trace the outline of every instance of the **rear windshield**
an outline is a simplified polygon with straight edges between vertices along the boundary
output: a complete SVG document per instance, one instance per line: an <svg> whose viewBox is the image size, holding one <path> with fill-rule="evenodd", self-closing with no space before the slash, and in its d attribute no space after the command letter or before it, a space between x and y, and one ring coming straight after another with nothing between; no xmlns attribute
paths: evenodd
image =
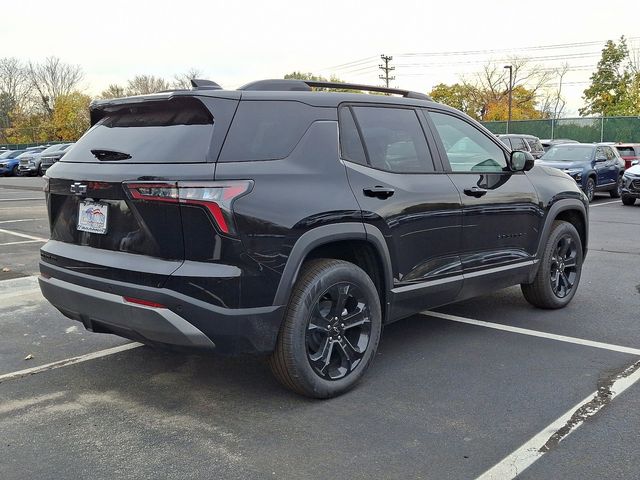
<svg viewBox="0 0 640 480"><path fill-rule="evenodd" d="M161 101L150 101L139 104L126 105L107 112L74 146L64 157L64 162L99 162L95 152L100 152L99 156L103 162L114 161L118 163L193 163L206 162L212 139L214 119L211 113L199 100L190 97Z"/></svg>
<svg viewBox="0 0 640 480"><path fill-rule="evenodd" d="M590 146L554 146L544 154L542 158L543 160L562 161L586 161L591 159L594 147Z"/></svg>
<svg viewBox="0 0 640 480"><path fill-rule="evenodd" d="M635 156L636 154L633 147L616 147L621 156L626 157L631 156Z"/></svg>

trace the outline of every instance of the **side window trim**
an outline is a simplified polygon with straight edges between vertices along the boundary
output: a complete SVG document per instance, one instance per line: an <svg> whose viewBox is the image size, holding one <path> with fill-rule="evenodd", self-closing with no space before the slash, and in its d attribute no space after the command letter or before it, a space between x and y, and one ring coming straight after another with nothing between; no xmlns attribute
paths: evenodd
<svg viewBox="0 0 640 480"><path fill-rule="evenodd" d="M464 117L453 112L432 107L422 108L422 113L433 135L436 148L445 172L447 173L466 174L472 173L477 174L480 172L454 172L451 167L445 148L430 115L430 112L449 115L465 122L489 139L501 150L506 162L510 154L508 147L498 138L492 135L488 135L472 123L468 122ZM506 171L502 174L524 174L524 172L512 172Z"/></svg>

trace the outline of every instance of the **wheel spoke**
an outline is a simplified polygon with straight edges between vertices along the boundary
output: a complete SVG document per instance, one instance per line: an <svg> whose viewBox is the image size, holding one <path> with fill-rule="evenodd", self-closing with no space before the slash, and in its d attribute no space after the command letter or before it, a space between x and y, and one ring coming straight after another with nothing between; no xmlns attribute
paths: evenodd
<svg viewBox="0 0 640 480"><path fill-rule="evenodd" d="M569 276L567 276L565 272L561 272L563 273L561 274L563 283L567 291L571 289L573 285L574 284L570 281Z"/></svg>
<svg viewBox="0 0 640 480"><path fill-rule="evenodd" d="M565 269L570 268L576 267L577 265L577 260L575 256L570 256L570 257L566 259L564 263L565 265Z"/></svg>
<svg viewBox="0 0 640 480"><path fill-rule="evenodd" d="M344 330L347 330L364 324L369 321L369 319L366 311L359 306L358 307L357 311L346 316L342 321Z"/></svg>
<svg viewBox="0 0 640 480"><path fill-rule="evenodd" d="M334 342L330 341L328 337L326 337L320 349L316 353L309 355L309 358L319 371L320 373L324 374L324 371L329 364L331 360L331 354L332 356Z"/></svg>
<svg viewBox="0 0 640 480"><path fill-rule="evenodd" d="M335 317L341 318L349 295L350 285L348 284L344 284L335 286L330 289L330 294L332 298L333 302L331 307L330 316Z"/></svg>
<svg viewBox="0 0 640 480"><path fill-rule="evenodd" d="M342 337L342 338L337 344L339 347L339 351L344 360L343 364L346 368L348 373L355 367L362 356L362 353L355 349L346 337Z"/></svg>
<svg viewBox="0 0 640 480"><path fill-rule="evenodd" d="M564 259L567 257L567 253L569 250L571 246L571 239L567 237L563 237L561 241L562 247L561 245L558 252L558 256L562 259Z"/></svg>
<svg viewBox="0 0 640 480"><path fill-rule="evenodd" d="M329 332L329 324L328 320L324 317L320 311L319 305L317 303L314 307L310 321L309 320L308 330L313 331Z"/></svg>

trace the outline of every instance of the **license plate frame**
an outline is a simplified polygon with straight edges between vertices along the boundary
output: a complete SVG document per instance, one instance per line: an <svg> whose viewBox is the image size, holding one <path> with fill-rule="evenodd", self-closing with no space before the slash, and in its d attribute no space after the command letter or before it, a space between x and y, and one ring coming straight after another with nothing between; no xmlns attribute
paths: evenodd
<svg viewBox="0 0 640 480"><path fill-rule="evenodd" d="M77 230L79 231L103 235L107 233L108 225L108 204L100 202L88 201L80 201L78 207Z"/></svg>

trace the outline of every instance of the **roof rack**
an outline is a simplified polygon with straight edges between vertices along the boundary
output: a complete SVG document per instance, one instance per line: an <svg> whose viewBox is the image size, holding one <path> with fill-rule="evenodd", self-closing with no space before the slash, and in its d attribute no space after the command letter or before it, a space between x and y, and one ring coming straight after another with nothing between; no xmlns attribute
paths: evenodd
<svg viewBox="0 0 640 480"><path fill-rule="evenodd" d="M271 79L269 80L261 80L252 82L241 87L237 90L281 91L311 91L312 87L319 88L356 90L400 95L407 98L426 100L432 101L431 97L425 94L408 90L375 86L347 83L289 79Z"/></svg>
<svg viewBox="0 0 640 480"><path fill-rule="evenodd" d="M190 81L192 86L194 90L220 90L223 88L218 84L210 80L202 79L191 79Z"/></svg>

